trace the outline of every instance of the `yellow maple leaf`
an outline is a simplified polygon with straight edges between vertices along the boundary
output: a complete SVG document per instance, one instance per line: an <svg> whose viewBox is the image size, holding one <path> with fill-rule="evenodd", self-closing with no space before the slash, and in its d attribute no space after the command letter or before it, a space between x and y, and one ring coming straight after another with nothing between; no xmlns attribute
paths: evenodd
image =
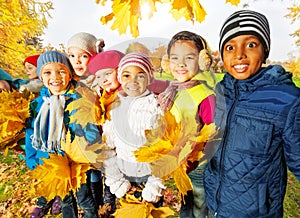
<svg viewBox="0 0 300 218"><path fill-rule="evenodd" d="M120 202L120 206L113 215L117 218L129 217L134 218L163 218L174 215L174 211L168 207L160 207L156 208L153 204L145 201L141 201L130 194L126 194L125 198L121 198L119 202Z"/></svg>
<svg viewBox="0 0 300 218"><path fill-rule="evenodd" d="M240 0L226 0L226 3L230 3L235 6L238 6L240 2Z"/></svg>
<svg viewBox="0 0 300 218"><path fill-rule="evenodd" d="M67 106L66 110L70 111L71 114L70 119L70 123L75 123L80 125L83 127L87 125L87 123L96 124L99 119L98 117L101 112L97 95L87 87L79 86L76 90L82 97L73 101Z"/></svg>
<svg viewBox="0 0 300 218"><path fill-rule="evenodd" d="M104 120L110 120L110 112L113 106L113 102L114 102L117 96L118 91L113 92L115 93L109 94L105 91L107 90L104 90L99 100L100 104L99 106L100 106L98 111L96 111L98 123L101 124L102 124L106 121Z"/></svg>

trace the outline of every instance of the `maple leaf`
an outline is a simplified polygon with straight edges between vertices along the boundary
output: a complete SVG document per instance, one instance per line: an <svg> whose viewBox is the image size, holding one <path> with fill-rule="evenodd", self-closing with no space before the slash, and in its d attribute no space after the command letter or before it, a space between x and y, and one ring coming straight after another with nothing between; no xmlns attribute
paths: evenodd
<svg viewBox="0 0 300 218"><path fill-rule="evenodd" d="M71 112L70 119L70 123L75 123L80 125L84 127L89 123L93 124L97 124L97 122L99 119L99 114L101 114L101 110L99 104L99 100L97 99L97 95L87 87L81 86L80 86L76 88L76 90L82 97L73 101L67 106L66 110L68 110Z"/></svg>
<svg viewBox="0 0 300 218"><path fill-rule="evenodd" d="M120 203L120 208L116 210L116 212L112 215L117 218L129 217L134 218L162 218L174 215L174 211L168 207L160 207L156 208L153 204L145 201L141 201L132 195L130 194L126 194L125 198L121 198L119 201Z"/></svg>
<svg viewBox="0 0 300 218"><path fill-rule="evenodd" d="M240 2L240 0L226 0L226 3L230 3L235 6L238 6Z"/></svg>
<svg viewBox="0 0 300 218"><path fill-rule="evenodd" d="M104 90L99 100L100 104L99 110L96 113L99 115L97 116L98 122L99 124L103 124L106 120L110 120L110 112L113 106L113 102L114 102L117 96L118 91L113 92L115 93L109 94L105 91L107 90Z"/></svg>

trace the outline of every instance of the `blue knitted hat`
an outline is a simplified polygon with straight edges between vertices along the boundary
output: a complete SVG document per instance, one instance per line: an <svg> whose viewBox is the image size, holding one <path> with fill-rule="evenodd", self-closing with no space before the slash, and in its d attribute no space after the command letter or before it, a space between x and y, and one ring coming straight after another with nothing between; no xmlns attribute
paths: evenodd
<svg viewBox="0 0 300 218"><path fill-rule="evenodd" d="M59 63L65 65L70 71L72 76L74 72L74 71L72 66L68 58L65 54L52 50L54 51L49 51L42 53L39 57L37 61L37 73L40 79L40 73L42 69L42 68L45 64L54 63Z"/></svg>
<svg viewBox="0 0 300 218"><path fill-rule="evenodd" d="M0 80L12 81L12 76L8 73L2 69L0 67Z"/></svg>

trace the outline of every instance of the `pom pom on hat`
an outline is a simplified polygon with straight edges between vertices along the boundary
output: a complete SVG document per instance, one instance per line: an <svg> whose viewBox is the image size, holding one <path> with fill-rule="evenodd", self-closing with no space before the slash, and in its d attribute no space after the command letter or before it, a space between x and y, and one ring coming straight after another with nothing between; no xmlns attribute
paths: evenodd
<svg viewBox="0 0 300 218"><path fill-rule="evenodd" d="M24 64L27 62L35 66L36 68L37 66L37 60L40 55L34 55L26 57L23 63Z"/></svg>
<svg viewBox="0 0 300 218"><path fill-rule="evenodd" d="M113 68L113 69L117 68L122 57L124 57L124 53L121 52L116 50L109 50L97 54L93 56L90 60L88 64L88 69L90 73L94 75L97 71L104 69Z"/></svg>
<svg viewBox="0 0 300 218"><path fill-rule="evenodd" d="M219 50L223 59L223 53L224 45L231 39L237 36L244 35L252 35L256 36L260 40L264 47L265 51L265 60L268 57L270 49L270 30L268 21L266 17L262 14L254 11L248 10L241 10L234 13L227 18L222 27L220 33Z"/></svg>
<svg viewBox="0 0 300 218"><path fill-rule="evenodd" d="M148 56L142 53L136 52L131 52L133 53L129 53L122 58L119 64L118 71L118 80L121 84L121 74L124 69L129 66L137 66L141 68L148 76L148 80L149 84L151 83L154 77L153 73L154 69L154 68Z"/></svg>
<svg viewBox="0 0 300 218"><path fill-rule="evenodd" d="M68 41L67 44L67 49L69 49L71 47L76 47L81 49L85 51L92 56L102 51L104 46L105 46L104 41L103 39L98 39L93 35L89 33L83 32L79 32L71 37Z"/></svg>
<svg viewBox="0 0 300 218"><path fill-rule="evenodd" d="M65 54L52 50L54 51L49 51L42 53L39 57L37 61L37 73L40 79L40 73L42 69L45 64L54 63L59 63L65 65L70 71L72 76L74 71L72 66L68 58Z"/></svg>
<svg viewBox="0 0 300 218"><path fill-rule="evenodd" d="M0 68L0 80L12 81L13 79L11 75L7 72Z"/></svg>

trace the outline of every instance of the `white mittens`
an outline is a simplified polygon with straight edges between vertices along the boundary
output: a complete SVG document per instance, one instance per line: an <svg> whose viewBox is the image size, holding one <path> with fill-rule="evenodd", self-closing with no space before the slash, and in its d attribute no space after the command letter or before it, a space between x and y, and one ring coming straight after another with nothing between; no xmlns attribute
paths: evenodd
<svg viewBox="0 0 300 218"><path fill-rule="evenodd" d="M119 180L118 181L114 180L114 181L108 178L105 180L105 184L109 186L110 188L111 193L116 195L117 198L120 198L124 196L130 188L131 186L130 182L124 178L122 178Z"/></svg>
<svg viewBox="0 0 300 218"><path fill-rule="evenodd" d="M142 194L142 198L147 201L149 202L153 202L154 203L159 201L161 196L162 196L162 190L166 188L162 183L162 180L158 178L151 176L148 179L144 189L143 188Z"/></svg>
<svg viewBox="0 0 300 218"><path fill-rule="evenodd" d="M131 183L129 181L125 179L123 174L119 169L116 160L116 156L109 158L104 161L105 173L105 178L106 176L105 183L106 185L110 187L110 189L111 193L115 194L117 198L119 198L123 197L130 188L131 187Z"/></svg>

